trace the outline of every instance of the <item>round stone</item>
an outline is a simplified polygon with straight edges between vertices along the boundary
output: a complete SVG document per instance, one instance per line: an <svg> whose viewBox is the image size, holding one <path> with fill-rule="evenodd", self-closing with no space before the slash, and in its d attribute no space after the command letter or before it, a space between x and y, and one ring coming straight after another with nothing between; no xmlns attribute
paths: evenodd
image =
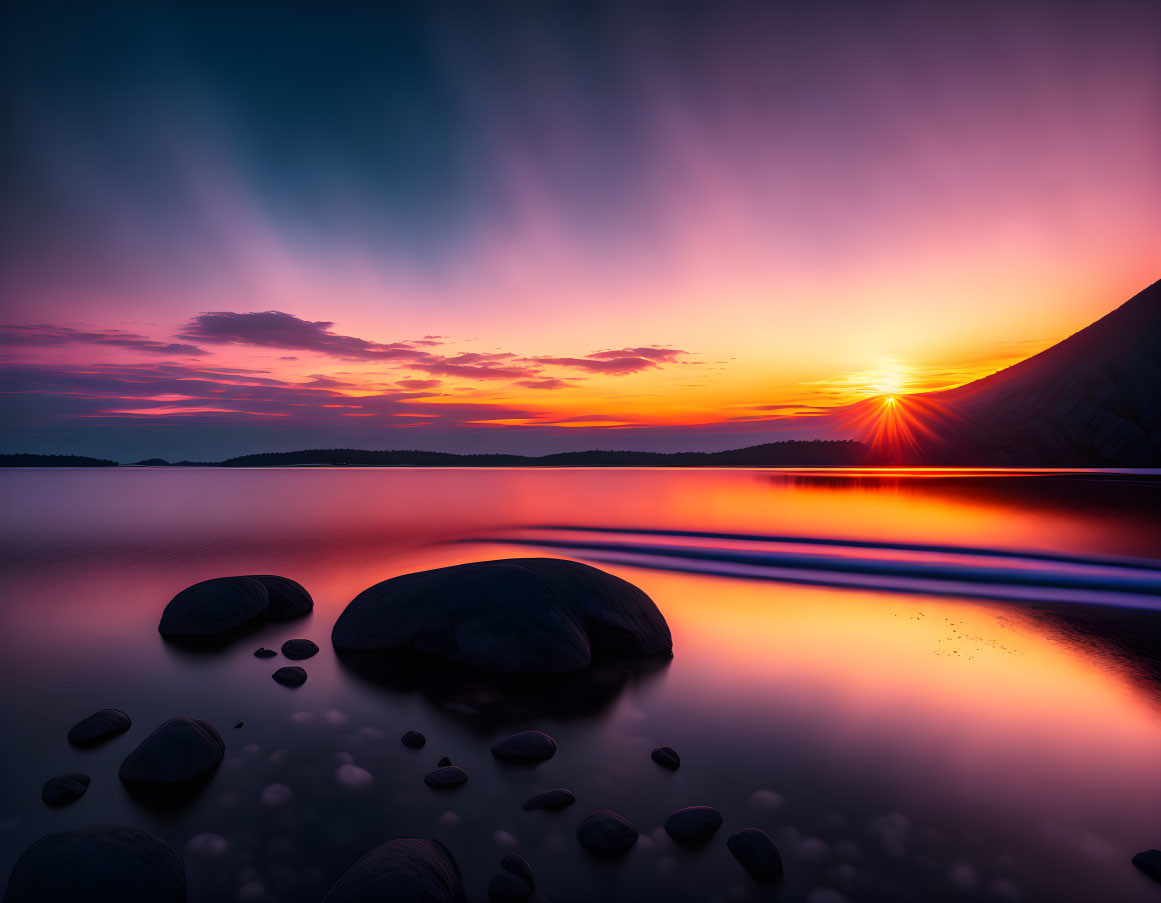
<svg viewBox="0 0 1161 903"><path fill-rule="evenodd" d="M637 841L639 834L634 825L621 815L610 810L601 810L588 815L577 828L576 835L579 842L589 853L599 858L614 859L624 856Z"/></svg>
<svg viewBox="0 0 1161 903"><path fill-rule="evenodd" d="M73 746L84 747L97 745L128 730L132 724L128 714L116 709L103 709L83 719L72 727L68 734L68 742Z"/></svg>
<svg viewBox="0 0 1161 903"><path fill-rule="evenodd" d="M286 687L295 688L302 686L307 681L307 673L303 668L296 666L286 666L277 670L272 676L275 681Z"/></svg>

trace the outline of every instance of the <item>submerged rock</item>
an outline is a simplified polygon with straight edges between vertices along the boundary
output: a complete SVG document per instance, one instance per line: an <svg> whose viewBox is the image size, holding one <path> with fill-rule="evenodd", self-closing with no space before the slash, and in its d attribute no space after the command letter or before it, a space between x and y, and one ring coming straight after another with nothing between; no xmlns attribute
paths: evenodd
<svg viewBox="0 0 1161 903"><path fill-rule="evenodd" d="M600 858L611 859L619 858L625 855L637 841L639 835L635 826L624 817L610 810L599 810L586 817L577 828L576 835L579 842L589 853Z"/></svg>
<svg viewBox="0 0 1161 903"><path fill-rule="evenodd" d="M576 799L573 793L566 789L554 789L536 795L524 803L522 808L526 810L536 810L557 811L562 810L574 804Z"/></svg>
<svg viewBox="0 0 1161 903"><path fill-rule="evenodd" d="M443 789L457 787L464 785L468 779L467 773L461 768L453 765L438 768L424 776L424 781L428 786L437 789Z"/></svg>
<svg viewBox="0 0 1161 903"><path fill-rule="evenodd" d="M449 850L441 842L424 839L400 839L381 844L362 857L340 878L324 899L323 903L377 903L388 900L398 903L467 903L458 866Z"/></svg>
<svg viewBox="0 0 1161 903"><path fill-rule="evenodd" d="M128 730L131 725L131 720L127 714L117 709L103 709L83 719L72 727L68 734L68 742L72 745L82 747L97 745Z"/></svg>
<svg viewBox="0 0 1161 903"><path fill-rule="evenodd" d="M664 829L675 842L684 846L699 846L709 841L723 823L723 818L715 808L704 806L695 806L681 809L671 814L664 822Z"/></svg>
<svg viewBox="0 0 1161 903"><path fill-rule="evenodd" d="M310 595L301 584L282 576L272 575L250 575L250 579L257 581L265 587L268 593L269 605L266 613L268 617L275 619L293 618L305 614L313 609L313 601Z"/></svg>
<svg viewBox="0 0 1161 903"><path fill-rule="evenodd" d="M55 777L46 782L42 789L42 801L51 806L61 806L72 802L80 798L88 789L91 779L86 773L67 773Z"/></svg>
<svg viewBox="0 0 1161 903"><path fill-rule="evenodd" d="M406 747L413 749L419 749L426 745L426 737L420 732L409 729L401 738L401 743Z"/></svg>
<svg viewBox="0 0 1161 903"><path fill-rule="evenodd" d="M263 647L261 647L252 654L256 657L263 659L274 657L276 657L278 653L274 650Z"/></svg>
<svg viewBox="0 0 1161 903"><path fill-rule="evenodd" d="M1132 860L1132 864L1153 880L1161 884L1161 850L1152 849L1136 854Z"/></svg>
<svg viewBox="0 0 1161 903"><path fill-rule="evenodd" d="M553 757L557 748L554 739L541 731L524 731L506 737L492 745L491 752L497 758L504 761L523 763L533 763L543 761Z"/></svg>
<svg viewBox="0 0 1161 903"><path fill-rule="evenodd" d="M82 901L95 903L186 903L185 867L180 854L160 838L139 829L118 825L98 824L41 837L26 850L13 868L4 898L5 903L45 903L49 901Z"/></svg>
<svg viewBox="0 0 1161 903"><path fill-rule="evenodd" d="M748 828L733 834L727 841L728 849L738 862L757 883L763 884L775 881L783 876L783 863L776 845L766 832L756 828Z"/></svg>
<svg viewBox="0 0 1161 903"><path fill-rule="evenodd" d="M287 666L279 669L273 673L272 678L277 682L285 686L292 688L296 688L301 686L307 681L307 672L303 668L296 666Z"/></svg>
<svg viewBox="0 0 1161 903"><path fill-rule="evenodd" d="M132 752L123 761L119 774L121 781L130 784L180 784L208 776L221 764L225 750L225 743L216 729L206 721L185 717L175 717L164 722Z"/></svg>
<svg viewBox="0 0 1161 903"><path fill-rule="evenodd" d="M281 649L282 654L287 658L291 660L304 660L313 656L318 653L319 647L312 641L308 639L291 639L282 644Z"/></svg>
<svg viewBox="0 0 1161 903"><path fill-rule="evenodd" d="M444 755L437 763L437 767L441 768L446 767L452 765L450 758Z"/></svg>
<svg viewBox="0 0 1161 903"><path fill-rule="evenodd" d="M263 616L269 604L269 595L265 585L250 577L224 577L203 581L184 589L173 598L165 608L158 629L167 638L183 638L210 637L234 630Z"/></svg>
<svg viewBox="0 0 1161 903"><path fill-rule="evenodd" d="M338 649L392 652L415 651L495 673L560 673L586 669L595 659L644 657L671 651L670 629L649 596L630 583L598 569L568 560L530 558L477 562L404 575L374 585L357 596L342 613L332 631L332 642Z"/></svg>
<svg viewBox="0 0 1161 903"><path fill-rule="evenodd" d="M488 887L488 898L493 903L515 903L529 898L533 892L533 888L516 875L504 871L495 875L491 880Z"/></svg>
<svg viewBox="0 0 1161 903"><path fill-rule="evenodd" d="M680 758L677 752L669 746L654 748L651 753L652 760L668 770L675 771L680 767Z"/></svg>

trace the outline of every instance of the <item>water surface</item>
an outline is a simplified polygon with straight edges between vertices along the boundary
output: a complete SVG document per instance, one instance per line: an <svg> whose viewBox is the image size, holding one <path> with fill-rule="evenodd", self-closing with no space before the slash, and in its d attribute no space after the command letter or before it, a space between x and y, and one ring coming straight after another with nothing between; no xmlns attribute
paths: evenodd
<svg viewBox="0 0 1161 903"><path fill-rule="evenodd" d="M185 853L193 900L315 901L362 852L393 836L435 836L454 850L471 900L482 900L501 855L519 850L537 871L539 899L799 900L1155 900L1159 890L1128 864L1137 850L1161 846L1161 671L1158 667L1161 480L1154 474L952 471L341 469L0 471L5 511L0 582L0 661L6 690L0 706L0 874L40 834L108 820L152 829ZM674 658L666 664L606 671L566 691L499 700L486 687L375 679L336 660L327 638L342 606L372 582L419 569L484 558L558 555L597 564L639 585L655 599L674 631ZM155 632L162 607L177 591L199 579L241 573L278 573L303 582L317 601L313 615L291 624L268 625L219 653L194 653L169 646ZM211 720L228 741L226 762L205 791L185 809L157 812L132 800L115 777L120 760L162 719L179 713ZM637 824L643 838L623 862L591 862L573 839L577 821L600 807L616 809ZM752 825L769 831L783 850L788 880L773 892L755 887L724 848L727 834ZM677 850L659 828L667 813L686 805L714 805L726 818L720 837L700 852ZM533 770L502 768L487 752L493 739L523 727L544 729L559 741L557 757ZM135 720L130 733L93 752L72 750L64 736L78 718L106 706L124 708ZM251 652L299 635L322 645L303 688L289 691L269 679L283 659L257 660ZM45 778L78 769L94 776L90 791L73 806L51 811L38 798ZM558 785L574 790L578 805L559 815L522 812L521 801ZM470 772L464 789L437 794L421 782L443 754ZM657 744L677 747L684 765L671 774L648 759ZM371 786L347 787L335 775L345 761L371 773ZM208 832L225 837L229 848L213 857L191 839ZM397 738L410 728L428 735L424 750L405 750ZM266 806L262 791L275 783L291 788L290 801Z"/></svg>

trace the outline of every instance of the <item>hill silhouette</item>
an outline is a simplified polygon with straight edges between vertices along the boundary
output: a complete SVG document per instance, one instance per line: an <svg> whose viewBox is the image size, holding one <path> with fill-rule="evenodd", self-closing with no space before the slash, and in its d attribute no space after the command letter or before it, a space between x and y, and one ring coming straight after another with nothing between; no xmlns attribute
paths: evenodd
<svg viewBox="0 0 1161 903"><path fill-rule="evenodd" d="M118 462L110 460L83 456L42 454L16 453L18 454L0 454L0 467L93 467L118 466Z"/></svg>
<svg viewBox="0 0 1161 903"><path fill-rule="evenodd" d="M477 467L530 466L590 466L594 467L671 466L857 465L864 461L868 449L861 443L853 440L812 440L778 442L719 452L687 452L665 453L596 450L535 456L508 454L461 454L412 450L373 451L354 449L320 449L247 455L228 459L219 466L234 467L304 466L454 466Z"/></svg>
<svg viewBox="0 0 1161 903"><path fill-rule="evenodd" d="M953 389L898 397L899 419L911 440L889 449L872 445L872 459L879 463L915 463L974 466L1161 467L1161 284L1159 280L1096 322L1050 348L994 374ZM873 408L883 401L873 400L856 405L855 421L883 421Z"/></svg>

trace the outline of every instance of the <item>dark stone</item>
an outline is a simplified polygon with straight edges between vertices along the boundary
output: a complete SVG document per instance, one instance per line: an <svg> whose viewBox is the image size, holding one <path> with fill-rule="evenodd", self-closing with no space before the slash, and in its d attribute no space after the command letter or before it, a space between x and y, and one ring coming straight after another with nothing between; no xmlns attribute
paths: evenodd
<svg viewBox="0 0 1161 903"><path fill-rule="evenodd" d="M97 824L70 831L45 835L31 845L18 860L10 876L4 898L5 903L46 903L50 901L84 901L88 903L186 903L186 873L181 856L160 838L139 829L119 825Z"/></svg>
<svg viewBox="0 0 1161 903"><path fill-rule="evenodd" d="M541 731L525 731L508 736L492 745L491 752L495 757L504 761L524 763L534 763L552 758L556 751L556 743L551 737Z"/></svg>
<svg viewBox="0 0 1161 903"><path fill-rule="evenodd" d="M278 653L274 650L263 647L261 647L253 653L256 658L266 659L277 656Z"/></svg>
<svg viewBox="0 0 1161 903"><path fill-rule="evenodd" d="M766 832L756 828L748 828L731 835L727 843L728 849L739 863L758 884L766 884L777 880L783 876L783 863L779 852L774 842Z"/></svg>
<svg viewBox="0 0 1161 903"><path fill-rule="evenodd" d="M103 742L128 730L132 722L126 713L115 709L103 709L80 721L69 730L68 742L74 746L85 747L96 745Z"/></svg>
<svg viewBox="0 0 1161 903"><path fill-rule="evenodd" d="M240 729L244 726L244 722L239 721L234 725L235 729Z"/></svg>
<svg viewBox="0 0 1161 903"><path fill-rule="evenodd" d="M281 649L282 654L287 658L291 660L304 660L313 656L318 653L319 647L312 641L308 639L291 639L282 644Z"/></svg>
<svg viewBox="0 0 1161 903"><path fill-rule="evenodd" d="M576 799L573 793L566 789L554 789L536 795L524 803L522 808L526 810L538 810L557 811L562 810L574 804Z"/></svg>
<svg viewBox="0 0 1161 903"><path fill-rule="evenodd" d="M673 813L665 820L664 827L669 836L677 843L684 846L699 846L709 841L721 826L724 820L715 808L703 806L696 806L681 809Z"/></svg>
<svg viewBox="0 0 1161 903"><path fill-rule="evenodd" d="M507 855L501 860L500 865L503 870L521 879L528 886L530 890L535 890L535 880L530 865L522 856L513 853Z"/></svg>
<svg viewBox="0 0 1161 903"><path fill-rule="evenodd" d="M438 761L437 766L441 768L446 767L451 765L452 763L449 757L445 756Z"/></svg>
<svg viewBox="0 0 1161 903"><path fill-rule="evenodd" d="M424 782L430 787L437 789L444 789L458 787L464 785L468 779L466 772L458 766L450 765L439 768L425 775Z"/></svg>
<svg viewBox="0 0 1161 903"><path fill-rule="evenodd" d="M287 666L279 669L273 673L272 678L277 682L287 687L294 688L302 686L307 681L307 673L303 668L296 666Z"/></svg>
<svg viewBox="0 0 1161 903"><path fill-rule="evenodd" d="M1161 850L1152 849L1136 854L1132 860L1132 864L1156 882L1161 883Z"/></svg>
<svg viewBox="0 0 1161 903"><path fill-rule="evenodd" d="M297 617L313 610L313 601L310 595L301 584L282 576L270 575L250 575L250 579L260 582L267 590L269 598L267 617L274 619L283 619Z"/></svg>
<svg viewBox="0 0 1161 903"><path fill-rule="evenodd" d="M206 721L185 717L175 717L164 722L132 752L124 759L119 772L120 779L127 784L177 784L193 781L212 774L222 761L225 749L225 743L216 729Z"/></svg>
<svg viewBox="0 0 1161 903"><path fill-rule="evenodd" d="M424 839L400 839L381 844L363 856L340 878L324 899L322 903L380 903L389 899L393 903L467 903L458 865L449 850L441 842Z"/></svg>
<svg viewBox="0 0 1161 903"><path fill-rule="evenodd" d="M374 585L357 596L339 617L332 632L332 642L338 649L389 652L415 651L486 671L498 673L562 673L586 669L594 660L653 656L671 650L672 642L667 622L646 594L628 582L590 566L566 560L532 558L477 562L404 575Z"/></svg>
<svg viewBox="0 0 1161 903"><path fill-rule="evenodd" d="M586 817L577 828L576 835L579 842L589 853L599 858L614 859L624 856L636 842L639 835L634 825L618 813L608 810L599 810Z"/></svg>
<svg viewBox="0 0 1161 903"><path fill-rule="evenodd" d="M651 755L652 760L668 770L675 771L680 767L680 758L677 752L670 747L660 747L652 750Z"/></svg>
<svg viewBox="0 0 1161 903"><path fill-rule="evenodd" d="M426 745L426 737L420 732L409 729L401 738L401 743L406 747L413 749L419 749Z"/></svg>
<svg viewBox="0 0 1161 903"><path fill-rule="evenodd" d="M183 590L174 597L165 608L158 629L163 636L169 638L209 637L230 632L263 616L269 604L269 597L266 587L256 580L246 577L224 577L200 582Z"/></svg>
<svg viewBox="0 0 1161 903"><path fill-rule="evenodd" d="M80 798L89 787L91 779L86 773L66 773L53 778L46 782L42 790L42 801L51 806L61 806L72 802Z"/></svg>
<svg viewBox="0 0 1161 903"><path fill-rule="evenodd" d="M533 894L533 888L520 878L507 872L501 872L494 876L488 886L488 898L493 903L514 903L528 899Z"/></svg>

